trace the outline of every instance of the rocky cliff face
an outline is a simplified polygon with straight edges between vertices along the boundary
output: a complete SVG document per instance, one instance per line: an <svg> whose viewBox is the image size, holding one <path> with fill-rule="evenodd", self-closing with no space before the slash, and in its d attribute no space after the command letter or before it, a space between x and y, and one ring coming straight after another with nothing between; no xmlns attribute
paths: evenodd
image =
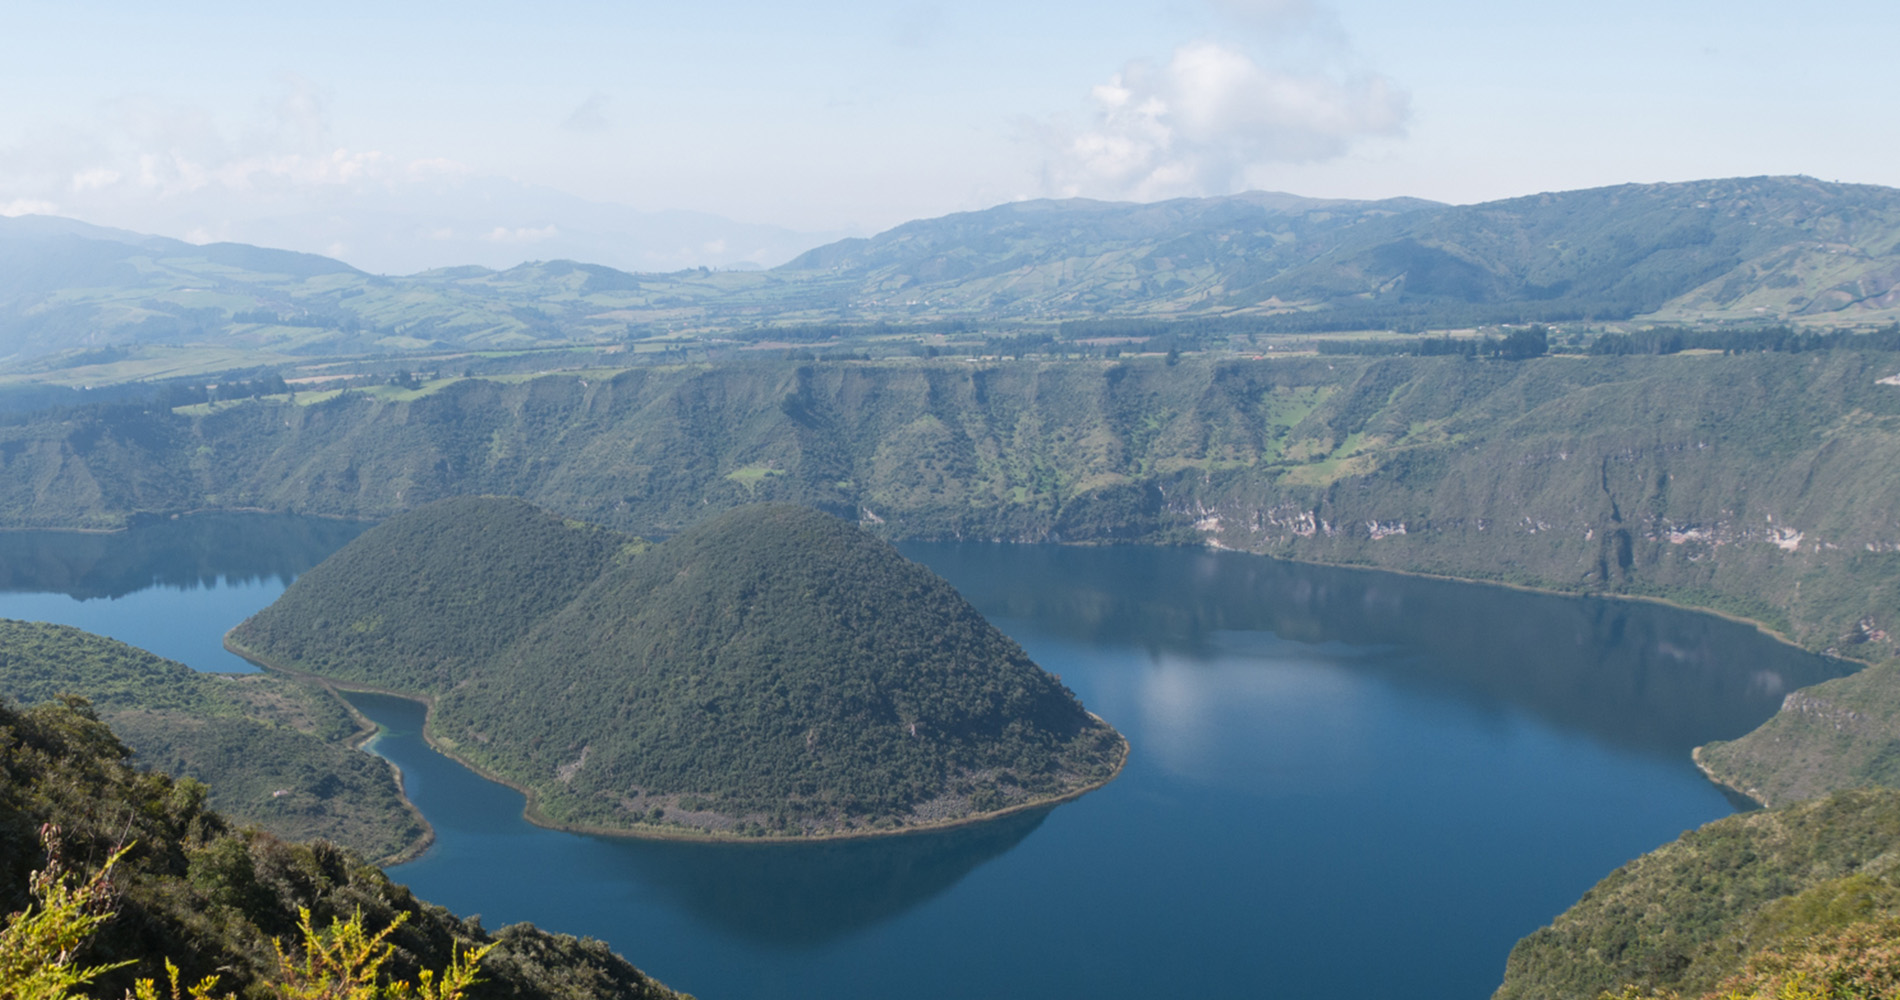
<svg viewBox="0 0 1900 1000"><path fill-rule="evenodd" d="M0 428L0 520L11 526L111 527L143 512L254 508L379 519L449 495L517 494L575 517L646 534L671 535L713 512L757 500L789 500L858 519L896 537L1214 544L1247 551L1571 590L1655 595L1754 617L1811 646L1874 661L1892 655L1900 607L1900 395L1900 356L1846 350L1793 355L1547 358L1515 363L1452 358L1018 363L775 363L629 371L612 378L551 376L515 383L466 378L406 403L346 395L309 406L264 398L200 416L103 410Z"/></svg>

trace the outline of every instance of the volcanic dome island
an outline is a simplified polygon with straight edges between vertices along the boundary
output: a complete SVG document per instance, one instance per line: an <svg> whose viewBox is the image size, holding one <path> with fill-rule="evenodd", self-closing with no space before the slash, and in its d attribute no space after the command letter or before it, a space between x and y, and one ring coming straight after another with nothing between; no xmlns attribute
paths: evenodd
<svg viewBox="0 0 1900 1000"><path fill-rule="evenodd" d="M395 517L369 531L297 580L279 600L232 631L226 644L264 667L317 677L338 688L389 692L427 701L429 741L463 762L528 794L527 817L539 824L582 832L658 837L811 839L901 832L970 822L1079 795L1112 780L1126 760L1128 744L936 575L855 526L804 507L760 505L730 510L660 544L564 518L516 499L463 496Z"/></svg>

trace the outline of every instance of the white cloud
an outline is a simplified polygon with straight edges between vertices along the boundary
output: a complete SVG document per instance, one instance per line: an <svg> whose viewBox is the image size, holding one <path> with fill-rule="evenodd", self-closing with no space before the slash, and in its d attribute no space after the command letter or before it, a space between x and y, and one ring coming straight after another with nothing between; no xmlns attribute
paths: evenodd
<svg viewBox="0 0 1900 1000"><path fill-rule="evenodd" d="M1178 47L1165 67L1136 62L1091 92L1092 120L1081 130L1053 125L1043 132L1050 147L1044 186L1053 195L1150 199L1230 193L1246 186L1251 172L1274 164L1307 163L1339 157L1361 138L1402 135L1409 113L1409 97L1396 83L1379 74L1281 70L1262 65L1250 55L1230 46L1204 41ZM1277 6L1261 0L1257 7Z"/></svg>
<svg viewBox="0 0 1900 1000"><path fill-rule="evenodd" d="M404 161L378 150L353 149L332 139L325 102L317 88L298 78L286 76L278 97L258 103L256 113L243 122L222 123L202 108L141 97L120 98L97 128L29 138L13 148L0 148L0 188L17 197L41 201L59 200L67 211L94 214L158 215L167 212L202 212L210 202L226 215L280 212L314 199L385 189L405 181L450 179L470 174L469 168L452 160L433 158Z"/></svg>
<svg viewBox="0 0 1900 1000"><path fill-rule="evenodd" d="M56 215L59 209L55 203L41 199L21 198L0 204L0 217L15 217L32 214L43 215Z"/></svg>
<svg viewBox="0 0 1900 1000"><path fill-rule="evenodd" d="M1089 93L1089 107L1080 124L1057 118L1038 130L1044 146L1044 194L1150 199L1230 193L1265 183L1288 165L1335 161L1366 139L1403 136L1410 113L1409 95L1393 79L1361 67L1333 10L1322 0L1205 0L1225 26L1225 38L1200 40L1177 46L1164 64L1138 59Z"/></svg>
<svg viewBox="0 0 1900 1000"><path fill-rule="evenodd" d="M692 212L655 213L567 196L555 190L480 173L465 163L419 151L404 156L332 133L318 89L290 80L285 95L257 101L239 120L221 118L200 107L143 96L119 98L90 123L40 128L0 142L0 214L59 214L103 225L206 242L231 241L329 254L371 271L402 274L459 263L509 268L529 257L586 259L624 268L673 270L694 265L777 264L825 239L767 226L753 226ZM615 110L601 97L594 109Z"/></svg>

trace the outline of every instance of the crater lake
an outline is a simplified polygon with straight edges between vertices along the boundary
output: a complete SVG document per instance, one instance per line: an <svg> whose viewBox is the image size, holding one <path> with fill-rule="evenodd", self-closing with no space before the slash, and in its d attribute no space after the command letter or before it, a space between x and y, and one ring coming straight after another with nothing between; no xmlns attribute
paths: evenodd
<svg viewBox="0 0 1900 1000"><path fill-rule="evenodd" d="M1746 624L1651 604L1541 594L1185 548L1084 548L956 543L899 546L943 576L1132 742L1130 764L1111 785L1067 804L952 831L822 844L698 844L593 838L539 829L521 819L522 797L434 753L421 738L422 707L394 697L350 696L383 729L370 748L396 763L438 838L424 856L389 871L424 898L497 926L521 920L602 940L666 983L706 998L1140 997L1193 995L1485 998L1498 983L1508 949L1625 861L1737 807L1689 761L1693 745L1741 735L1771 715L1787 691L1845 672L1847 665L1779 644ZM364 526L289 517L205 516L164 521L110 536L28 532L0 535L0 616L72 623L207 670L245 669L219 637Z"/></svg>

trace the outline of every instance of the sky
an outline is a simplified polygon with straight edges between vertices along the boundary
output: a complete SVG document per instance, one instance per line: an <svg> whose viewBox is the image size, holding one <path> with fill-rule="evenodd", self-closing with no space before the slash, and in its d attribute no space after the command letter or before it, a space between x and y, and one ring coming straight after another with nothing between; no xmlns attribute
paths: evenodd
<svg viewBox="0 0 1900 1000"><path fill-rule="evenodd" d="M0 215L50 214L201 242L225 238L326 253L378 271L575 256L635 269L772 264L828 239L1024 198L1077 196L1140 201L1265 189L1319 197L1418 197L1461 203L1597 185L1767 174L1900 186L1900 141L1890 102L1900 91L1900 63L1881 52L1900 31L1900 6L1886 0L1809 2L1398 0L1152 0L647 4L334 1L309 5L11 1L0 19Z"/></svg>

